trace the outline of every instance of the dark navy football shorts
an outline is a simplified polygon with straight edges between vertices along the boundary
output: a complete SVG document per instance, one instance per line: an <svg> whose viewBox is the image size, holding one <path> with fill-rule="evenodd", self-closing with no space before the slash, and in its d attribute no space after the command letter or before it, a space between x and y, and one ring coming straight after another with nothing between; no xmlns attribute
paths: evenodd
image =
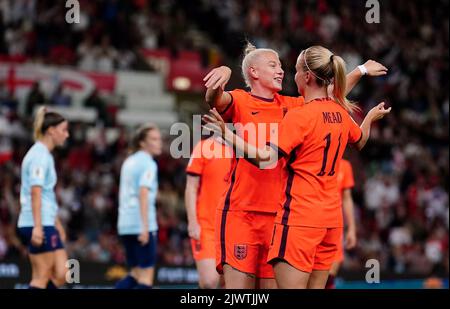
<svg viewBox="0 0 450 309"><path fill-rule="evenodd" d="M54 226L44 226L43 229L44 235L44 239L42 245L38 247L34 246L31 242L32 234L33 227L26 227L18 228L19 233L23 243L28 247L29 253L34 254L44 253L53 251L64 248L59 234L57 230Z"/></svg>
<svg viewBox="0 0 450 309"><path fill-rule="evenodd" d="M122 235L120 236L124 246L126 253L127 266L131 268L136 267L145 268L154 267L156 260L157 236L157 232L149 232L149 241L146 245L142 246L138 239L138 235L134 234L130 235Z"/></svg>

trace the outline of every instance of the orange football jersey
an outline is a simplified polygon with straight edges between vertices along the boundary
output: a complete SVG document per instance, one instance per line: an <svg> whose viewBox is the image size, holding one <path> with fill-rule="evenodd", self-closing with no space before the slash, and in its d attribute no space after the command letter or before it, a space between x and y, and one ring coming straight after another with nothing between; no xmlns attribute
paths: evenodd
<svg viewBox="0 0 450 309"><path fill-rule="evenodd" d="M265 147L266 143L271 139L271 135L277 134L278 130L279 124L289 110L301 106L304 102L303 97L291 97L275 94L273 99L268 99L255 96L244 90L237 89L229 92L232 97L232 101L228 107L221 113L225 121L231 121L235 126L238 135L251 144L258 147ZM234 167L230 179L227 193L220 207L227 210L240 210L270 212L275 213L281 197L282 184L281 180L282 164L277 164L274 168L262 170L252 164L244 159L237 158L234 163Z"/></svg>
<svg viewBox="0 0 450 309"><path fill-rule="evenodd" d="M228 181L232 160L232 150L228 147L212 138L208 138L199 142L194 148L192 155L186 170L188 175L200 176L200 184L197 199L197 218L203 229L214 229L215 223L215 215L218 204L228 186ZM223 154L223 157L215 157L214 154Z"/></svg>
<svg viewBox="0 0 450 309"><path fill-rule="evenodd" d="M286 157L286 167L283 174L284 194L277 216L276 223L287 225L328 228L343 227L343 223L341 207L341 194L338 188L337 175L337 169L347 144L358 142L362 136L362 131L345 109L330 98L312 100L302 107L289 112L281 123L278 145L272 145L280 154Z"/></svg>

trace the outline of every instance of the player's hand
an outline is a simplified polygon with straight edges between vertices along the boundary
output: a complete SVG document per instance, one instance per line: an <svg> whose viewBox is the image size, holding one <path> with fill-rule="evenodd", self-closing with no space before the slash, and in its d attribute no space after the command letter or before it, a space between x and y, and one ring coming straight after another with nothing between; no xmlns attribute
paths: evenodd
<svg viewBox="0 0 450 309"><path fill-rule="evenodd" d="M370 76L379 76L386 75L388 70L385 66L373 60L368 60L368 61L364 63L364 66L367 70L367 75Z"/></svg>
<svg viewBox="0 0 450 309"><path fill-rule="evenodd" d="M345 237L345 248L349 250L349 249L353 249L356 245L357 241L356 230L354 229L348 229L348 230Z"/></svg>
<svg viewBox="0 0 450 309"><path fill-rule="evenodd" d="M43 244L44 238L43 226L35 226L34 228L33 226L32 233L31 242L33 246L39 247Z"/></svg>
<svg viewBox="0 0 450 309"><path fill-rule="evenodd" d="M386 109L385 106L385 102L381 102L376 106L371 109L368 113L368 115L372 121L373 122L383 118L386 115L390 112L392 108L390 107Z"/></svg>
<svg viewBox="0 0 450 309"><path fill-rule="evenodd" d="M220 136L224 136L226 129L225 123L223 119L220 115L215 108L214 108L209 111L209 114L204 115L201 120L205 123L203 126L207 131L213 132L220 135Z"/></svg>
<svg viewBox="0 0 450 309"><path fill-rule="evenodd" d="M205 87L210 88L214 90L220 87L223 89L229 80L231 76L231 70L229 67L225 66L221 66L212 70L204 77L203 81L205 81Z"/></svg>
<svg viewBox="0 0 450 309"><path fill-rule="evenodd" d="M188 225L188 233L189 237L196 240L200 240L201 227L200 226L197 221L194 222L189 222Z"/></svg>
<svg viewBox="0 0 450 309"><path fill-rule="evenodd" d="M138 241L140 242L142 246L146 245L149 241L149 234L148 229L146 229L142 231L138 237Z"/></svg>

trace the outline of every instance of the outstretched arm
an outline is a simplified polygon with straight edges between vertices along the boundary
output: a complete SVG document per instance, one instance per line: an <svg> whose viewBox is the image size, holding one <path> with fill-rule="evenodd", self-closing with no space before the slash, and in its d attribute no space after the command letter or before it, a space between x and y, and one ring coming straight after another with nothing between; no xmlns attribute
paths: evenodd
<svg viewBox="0 0 450 309"><path fill-rule="evenodd" d="M231 69L225 66L221 66L212 70L207 74L203 80L205 81L205 86L207 89L205 96L205 100L211 108L214 108L221 113L226 109L231 102L232 98L230 94L224 91L225 86L227 83L231 75Z"/></svg>
<svg viewBox="0 0 450 309"><path fill-rule="evenodd" d="M278 153L268 145L263 148L258 148L248 143L227 128L222 118L215 108L213 108L208 115L204 115L202 119L205 123L204 128L215 133L220 135L229 145L231 145L237 154L242 154L244 158L253 164L258 166L260 168L264 168L278 161Z"/></svg>
<svg viewBox="0 0 450 309"><path fill-rule="evenodd" d="M355 68L354 70L347 74L346 79L346 86L347 84L345 95L348 95L360 80L362 76L366 75L371 76L379 76L386 75L388 70L385 66L373 60L368 60L362 65ZM333 85L329 85L328 91L331 95L333 92Z"/></svg>

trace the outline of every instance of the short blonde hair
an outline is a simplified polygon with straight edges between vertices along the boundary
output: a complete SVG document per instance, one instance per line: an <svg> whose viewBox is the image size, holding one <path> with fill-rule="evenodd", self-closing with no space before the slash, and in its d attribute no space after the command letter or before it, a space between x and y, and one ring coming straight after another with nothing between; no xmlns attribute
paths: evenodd
<svg viewBox="0 0 450 309"><path fill-rule="evenodd" d="M275 54L279 57L277 52L276 51L272 49L262 48L256 48L252 43L248 42L244 50L244 57L242 61L242 73L245 83L247 87L251 88L251 82L248 71L250 67L260 55L263 52L271 52Z"/></svg>

